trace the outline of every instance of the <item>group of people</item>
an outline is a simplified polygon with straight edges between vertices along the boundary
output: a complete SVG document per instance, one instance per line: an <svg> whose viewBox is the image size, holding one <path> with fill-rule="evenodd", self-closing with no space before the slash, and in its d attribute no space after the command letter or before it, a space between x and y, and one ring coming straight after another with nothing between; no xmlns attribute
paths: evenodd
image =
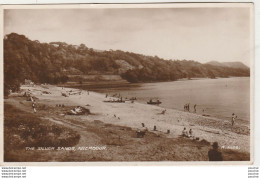
<svg viewBox="0 0 260 178"><path fill-rule="evenodd" d="M186 104L184 106L184 111L186 111L190 112L190 103ZM198 105L194 104L194 108L193 106L194 110L195 114L196 112L196 106Z"/></svg>
<svg viewBox="0 0 260 178"><path fill-rule="evenodd" d="M211 148L208 152L208 155L209 161L223 161L222 153L218 150L218 146L219 147L217 142L214 142L212 146L212 150ZM188 130L186 128L185 126L182 132L182 136L190 138L190 137L194 137L193 134L193 132L191 128L188 133Z"/></svg>
<svg viewBox="0 0 260 178"><path fill-rule="evenodd" d="M117 98L119 99L115 100L116 99L111 100L111 99L108 93L106 93L105 96L105 98L108 98L109 96L109 99L114 102L120 102L131 101L131 103L133 103L135 102L133 101L138 99L136 97L132 97L128 99L128 97L125 97L123 100L123 96L119 93L118 94L116 93L110 96Z"/></svg>
<svg viewBox="0 0 260 178"><path fill-rule="evenodd" d="M187 138L193 137L193 132L191 128L189 131L187 130L185 126L182 132L182 136L185 137L189 137Z"/></svg>
<svg viewBox="0 0 260 178"><path fill-rule="evenodd" d="M235 120L237 119L237 115L236 117L235 113L233 113L231 119L231 125L234 126L235 124ZM184 111L186 111L190 112L190 103L186 104L184 106ZM197 110L196 111L196 106L198 105L194 104L194 108L193 106L194 110L195 114ZM203 111L204 113L204 108Z"/></svg>
<svg viewBox="0 0 260 178"><path fill-rule="evenodd" d="M185 104L184 107L184 111L189 111L190 109L190 104Z"/></svg>

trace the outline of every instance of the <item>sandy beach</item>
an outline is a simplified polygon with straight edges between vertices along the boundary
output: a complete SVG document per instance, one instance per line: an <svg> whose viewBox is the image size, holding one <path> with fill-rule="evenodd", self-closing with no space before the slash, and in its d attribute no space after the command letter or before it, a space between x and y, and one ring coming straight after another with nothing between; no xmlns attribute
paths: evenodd
<svg viewBox="0 0 260 178"><path fill-rule="evenodd" d="M21 88L21 92L12 94L8 99L5 99L5 103L55 123L61 125L66 125L70 127L74 127L72 123L76 124L75 129L77 129L83 122L98 122L100 121L108 125L111 124L116 126L129 127L135 130L143 130L142 123L143 123L150 133L164 137L168 139L176 139L180 138L183 128L192 129L194 137L212 143L216 141L219 143L220 150L225 151L227 150L236 151L248 154L250 153L250 132L249 125L238 121L232 128L231 122L227 120L221 120L217 118L201 116L193 113L169 109L162 115L163 108L158 106L138 103L138 100L133 103L129 101L122 103L114 103L102 102L109 99L104 94L76 89L59 87L50 85L43 85L27 86L23 85ZM67 115L65 112L76 106L80 106L89 109L91 114L87 115L73 116L75 115ZM30 102L26 101L24 97L19 97L25 92L29 92L31 96L36 97L36 106L37 112L34 114ZM84 146L85 143L79 141L78 145ZM68 97L62 96L62 93L66 93ZM63 108L57 107L57 105L64 105ZM166 134L167 130L171 130L169 134ZM152 129L156 126L156 132ZM41 109L43 105L46 109ZM185 138L188 140L193 140L190 138ZM85 136L81 135L81 139Z"/></svg>

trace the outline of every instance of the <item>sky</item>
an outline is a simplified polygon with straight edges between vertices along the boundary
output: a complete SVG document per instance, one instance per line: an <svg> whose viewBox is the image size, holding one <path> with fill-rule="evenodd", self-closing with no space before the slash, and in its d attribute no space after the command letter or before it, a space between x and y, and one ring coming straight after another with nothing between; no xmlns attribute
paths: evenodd
<svg viewBox="0 0 260 178"><path fill-rule="evenodd" d="M228 62L240 61L249 66L250 62L250 38L250 9L245 7L237 8L211 8L206 8L136 8L114 9L110 8L100 9L9 9L4 11L4 34L8 34L13 32L27 36L30 40L38 40L41 42L48 42L61 41L70 44L78 45L82 43L91 48L102 50L120 50L138 53L152 56L156 56L166 59L179 59L194 60L203 63L211 61Z"/></svg>

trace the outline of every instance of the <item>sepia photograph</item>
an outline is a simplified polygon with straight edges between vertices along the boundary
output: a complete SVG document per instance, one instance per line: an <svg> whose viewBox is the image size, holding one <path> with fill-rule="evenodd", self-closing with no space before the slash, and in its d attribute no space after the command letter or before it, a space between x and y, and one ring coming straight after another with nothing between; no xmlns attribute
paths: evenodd
<svg viewBox="0 0 260 178"><path fill-rule="evenodd" d="M206 164L249 164L253 162L254 83L254 26L253 3L167 3L165 4L111 4L81 5L10 5L2 6L3 24L2 36L3 56L2 64L3 72L3 108L2 129L3 163L31 163L35 162L46 163L100 163L126 162L133 163Z"/></svg>

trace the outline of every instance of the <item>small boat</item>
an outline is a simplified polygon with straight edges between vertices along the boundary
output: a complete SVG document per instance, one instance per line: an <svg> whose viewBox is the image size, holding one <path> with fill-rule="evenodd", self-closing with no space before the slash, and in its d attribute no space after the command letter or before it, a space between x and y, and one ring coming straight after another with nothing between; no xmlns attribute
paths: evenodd
<svg viewBox="0 0 260 178"><path fill-rule="evenodd" d="M162 103L162 102L158 100L157 101L153 101L151 100L147 102L147 104L156 105L158 105Z"/></svg>
<svg viewBox="0 0 260 178"><path fill-rule="evenodd" d="M133 97L128 100L137 100L137 98L135 97Z"/></svg>
<svg viewBox="0 0 260 178"><path fill-rule="evenodd" d="M116 103L125 103L125 101L123 100L106 100L102 102Z"/></svg>

